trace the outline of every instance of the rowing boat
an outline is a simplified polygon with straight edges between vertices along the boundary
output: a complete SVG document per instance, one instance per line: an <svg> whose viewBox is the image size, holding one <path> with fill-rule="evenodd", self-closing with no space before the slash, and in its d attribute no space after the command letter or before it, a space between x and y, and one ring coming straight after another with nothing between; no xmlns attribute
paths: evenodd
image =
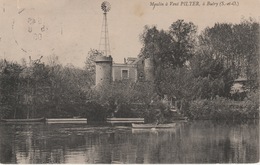
<svg viewBox="0 0 260 165"><path fill-rule="evenodd" d="M68 124L68 123L72 124L76 123L74 124L78 123L82 124L83 123L87 123L87 118L58 118L48 119L47 117L46 122L49 124L62 124L60 123L64 124Z"/></svg>
<svg viewBox="0 0 260 165"><path fill-rule="evenodd" d="M144 118L107 118L107 122L109 123L113 123L111 124L116 123L144 123Z"/></svg>
<svg viewBox="0 0 260 165"><path fill-rule="evenodd" d="M35 118L33 119L0 119L1 122L45 122L45 118Z"/></svg>
<svg viewBox="0 0 260 165"><path fill-rule="evenodd" d="M150 128L148 129L153 128L172 128L176 126L176 123L161 124L134 124L133 122L132 127L132 128L136 128L140 129L140 128L144 129L142 128Z"/></svg>

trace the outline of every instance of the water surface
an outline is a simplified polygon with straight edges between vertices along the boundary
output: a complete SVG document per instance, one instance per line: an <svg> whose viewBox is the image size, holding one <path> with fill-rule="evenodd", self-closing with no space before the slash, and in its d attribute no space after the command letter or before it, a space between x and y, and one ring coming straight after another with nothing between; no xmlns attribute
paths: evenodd
<svg viewBox="0 0 260 165"><path fill-rule="evenodd" d="M28 164L35 163L249 163L258 162L259 158L259 124L257 120L242 122L225 122L197 121L182 123L177 123L176 128L166 129L135 129L125 126L111 126L83 124L6 124L0 123L0 163L24 163Z"/></svg>

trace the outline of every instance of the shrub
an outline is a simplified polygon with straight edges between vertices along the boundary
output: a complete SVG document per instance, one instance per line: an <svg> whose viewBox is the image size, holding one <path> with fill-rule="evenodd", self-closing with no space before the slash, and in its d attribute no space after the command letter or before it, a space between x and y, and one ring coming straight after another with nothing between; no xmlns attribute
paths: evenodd
<svg viewBox="0 0 260 165"><path fill-rule="evenodd" d="M218 97L212 100L204 99L198 99L190 102L188 109L185 110L185 114L191 119L213 119L218 120L227 119L225 120L232 119L241 119L254 118L258 118L259 114L259 110L258 106L259 104L258 97L256 93L251 93L253 94L249 95L246 101L235 101L221 97Z"/></svg>
<svg viewBox="0 0 260 165"><path fill-rule="evenodd" d="M131 118L131 117L133 118L138 117L136 113L132 110L130 105L126 105L124 104L119 106L117 111L115 112L114 117L121 118Z"/></svg>
<svg viewBox="0 0 260 165"><path fill-rule="evenodd" d="M105 121L107 116L107 109L102 106L96 102L92 101L94 102L91 102L87 103L86 107L88 107L86 111L86 114L85 114L89 122L90 121Z"/></svg>

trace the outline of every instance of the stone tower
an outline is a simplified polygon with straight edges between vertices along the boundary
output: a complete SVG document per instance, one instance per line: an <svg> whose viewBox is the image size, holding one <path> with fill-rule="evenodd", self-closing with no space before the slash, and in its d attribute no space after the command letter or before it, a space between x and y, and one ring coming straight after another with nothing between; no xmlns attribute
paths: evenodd
<svg viewBox="0 0 260 165"><path fill-rule="evenodd" d="M95 61L96 65L96 86L103 86L108 84L111 83L112 79L112 62L113 60L111 56L98 56Z"/></svg>
<svg viewBox="0 0 260 165"><path fill-rule="evenodd" d="M153 82L154 80L154 66L153 62L151 58L146 58L144 61L144 69L145 79L146 81L150 81Z"/></svg>

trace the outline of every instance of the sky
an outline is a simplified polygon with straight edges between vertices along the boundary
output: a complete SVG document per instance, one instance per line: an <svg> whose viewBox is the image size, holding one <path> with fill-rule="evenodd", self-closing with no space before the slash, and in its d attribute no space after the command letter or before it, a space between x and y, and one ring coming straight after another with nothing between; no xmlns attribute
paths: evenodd
<svg viewBox="0 0 260 165"><path fill-rule="evenodd" d="M71 64L77 67L83 68L85 60L90 49L99 49L100 40L103 17L103 13L101 9L101 4L103 0L8 0L0 0L0 58L20 62L22 58L28 60L30 55L33 60L43 56L42 60L47 63L49 55L55 55L59 57L59 61L64 65ZM143 30L145 25L156 25L158 29L162 29L167 30L171 24L179 19L183 19L187 22L192 22L198 26L199 32L208 26L211 27L216 23L239 23L242 18L247 18L251 17L259 22L260 18L259 5L260 7L260 0L199 0L198 3L191 3L195 1L177 0L107 0L111 5L111 10L107 13L110 48L113 59L116 62L122 63L124 58L131 57L137 57L142 46L139 37ZM226 5L221 5L222 1ZM195 4L194 7L189 5ZM156 4L155 8L152 4Z"/></svg>

